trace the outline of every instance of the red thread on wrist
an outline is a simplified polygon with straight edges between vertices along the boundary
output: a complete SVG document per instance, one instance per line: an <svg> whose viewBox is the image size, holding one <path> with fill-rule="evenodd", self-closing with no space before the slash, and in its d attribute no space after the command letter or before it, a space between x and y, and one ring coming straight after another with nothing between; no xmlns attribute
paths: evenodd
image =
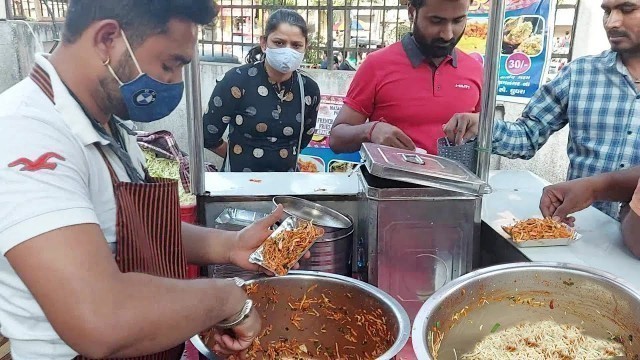
<svg viewBox="0 0 640 360"><path fill-rule="evenodd" d="M368 142L372 142L372 136L373 132L376 127L380 122L378 121L374 121L370 129L369 130L367 140Z"/></svg>

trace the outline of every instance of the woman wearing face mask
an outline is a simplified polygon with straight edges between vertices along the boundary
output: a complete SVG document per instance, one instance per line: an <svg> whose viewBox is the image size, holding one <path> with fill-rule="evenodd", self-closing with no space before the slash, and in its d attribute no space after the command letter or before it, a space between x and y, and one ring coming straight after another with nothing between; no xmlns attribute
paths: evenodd
<svg viewBox="0 0 640 360"><path fill-rule="evenodd" d="M207 112L204 116L204 136L206 148L225 158L224 171L237 172L291 172L297 170L297 159L301 149L307 146L314 133L320 99L320 92L317 83L299 71L308 41L308 31L305 20L296 12L285 8L276 11L269 17L261 43L249 52L246 59L248 64L229 71L217 84L210 99ZM222 137L228 127L229 133L228 143Z"/></svg>

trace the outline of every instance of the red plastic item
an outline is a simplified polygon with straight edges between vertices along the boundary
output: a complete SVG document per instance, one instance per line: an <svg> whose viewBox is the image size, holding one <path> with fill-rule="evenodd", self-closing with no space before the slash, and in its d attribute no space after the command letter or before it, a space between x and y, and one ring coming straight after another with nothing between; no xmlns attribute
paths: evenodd
<svg viewBox="0 0 640 360"><path fill-rule="evenodd" d="M195 203L194 205L186 206L181 206L181 220L184 222L192 224L196 224L197 222L197 209Z"/></svg>
<svg viewBox="0 0 640 360"><path fill-rule="evenodd" d="M197 208L195 204L190 206L181 206L181 220L186 223L195 224L197 223ZM200 267L193 265L187 265L187 277L190 279L194 279L200 277Z"/></svg>

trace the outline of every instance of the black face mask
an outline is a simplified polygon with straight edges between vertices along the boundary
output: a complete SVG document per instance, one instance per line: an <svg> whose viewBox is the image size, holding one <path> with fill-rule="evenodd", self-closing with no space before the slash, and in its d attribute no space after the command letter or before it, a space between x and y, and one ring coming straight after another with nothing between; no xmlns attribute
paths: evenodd
<svg viewBox="0 0 640 360"><path fill-rule="evenodd" d="M441 38L435 39L430 41L424 38L416 20L414 18L413 30L413 37L422 54L429 59L434 59L443 58L452 54L456 46L464 35L464 31L458 38L447 41Z"/></svg>

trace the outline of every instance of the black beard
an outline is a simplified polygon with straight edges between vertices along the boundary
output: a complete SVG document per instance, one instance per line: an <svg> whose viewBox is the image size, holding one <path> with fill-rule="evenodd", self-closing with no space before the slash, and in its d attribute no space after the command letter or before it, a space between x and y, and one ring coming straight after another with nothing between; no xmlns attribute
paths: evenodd
<svg viewBox="0 0 640 360"><path fill-rule="evenodd" d="M413 37L421 53L428 59L437 59L446 57L452 54L456 46L464 35L464 31L457 39L448 42L442 39L437 39L430 41L427 40L422 37L421 33L416 21L414 19L414 27Z"/></svg>
<svg viewBox="0 0 640 360"><path fill-rule="evenodd" d="M120 89L120 85L107 69L107 74L100 81L103 96L104 110L107 113L112 114L123 120L130 120L129 112L122 96ZM114 71L119 78L126 83L134 79L138 69L134 66L132 57L126 53L114 67Z"/></svg>

